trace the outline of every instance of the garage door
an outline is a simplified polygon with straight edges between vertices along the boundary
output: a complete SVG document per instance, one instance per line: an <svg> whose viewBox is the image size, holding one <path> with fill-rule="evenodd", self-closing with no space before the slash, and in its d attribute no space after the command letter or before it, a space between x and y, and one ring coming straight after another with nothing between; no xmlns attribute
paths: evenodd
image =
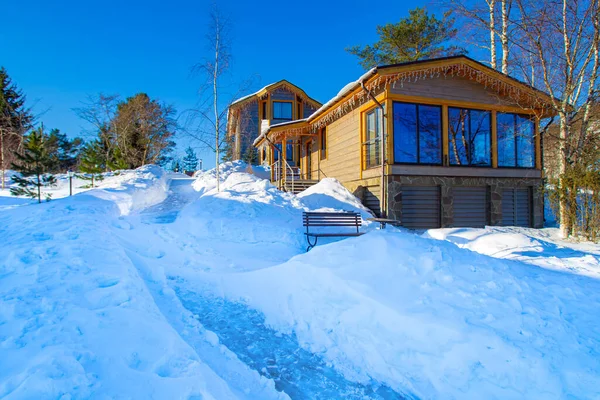
<svg viewBox="0 0 600 400"><path fill-rule="evenodd" d="M412 229L427 229L440 227L440 189L436 186L402 186L402 226Z"/></svg>
<svg viewBox="0 0 600 400"><path fill-rule="evenodd" d="M455 187L453 190L453 207L454 211L453 226L458 227L483 227L488 224L488 202L487 187Z"/></svg>
<svg viewBox="0 0 600 400"><path fill-rule="evenodd" d="M504 189L502 195L502 225L507 226L512 226L531 227L531 193L530 188L514 188L512 189Z"/></svg>

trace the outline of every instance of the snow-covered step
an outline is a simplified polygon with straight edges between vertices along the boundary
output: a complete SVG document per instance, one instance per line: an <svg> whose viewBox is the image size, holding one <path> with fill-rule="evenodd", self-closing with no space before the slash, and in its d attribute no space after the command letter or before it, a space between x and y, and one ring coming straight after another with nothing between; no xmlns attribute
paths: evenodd
<svg viewBox="0 0 600 400"><path fill-rule="evenodd" d="M294 179L296 180L287 180L284 186L284 190L292 193L297 194L301 192L318 183L318 180Z"/></svg>

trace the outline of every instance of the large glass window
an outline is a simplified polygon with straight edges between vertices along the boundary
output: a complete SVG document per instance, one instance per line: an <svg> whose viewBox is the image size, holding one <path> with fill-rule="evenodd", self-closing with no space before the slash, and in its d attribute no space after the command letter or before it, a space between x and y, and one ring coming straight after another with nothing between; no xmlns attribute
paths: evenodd
<svg viewBox="0 0 600 400"><path fill-rule="evenodd" d="M365 162L365 167L367 168L379 165L381 164L381 135L383 128L382 113L381 109L378 107L366 113L365 128L366 129L365 136L365 140L363 143L363 151Z"/></svg>
<svg viewBox="0 0 600 400"><path fill-rule="evenodd" d="M394 162L403 163L441 164L441 107L394 102L393 106L394 152Z"/></svg>
<svg viewBox="0 0 600 400"><path fill-rule="evenodd" d="M290 102L273 101L273 119L284 120L292 120L292 103Z"/></svg>
<svg viewBox="0 0 600 400"><path fill-rule="evenodd" d="M487 111L453 108L449 108L449 121L448 128L450 165L478 166L491 166L491 113Z"/></svg>
<svg viewBox="0 0 600 400"><path fill-rule="evenodd" d="M498 166L503 167L510 167L533 168L535 164L535 143L534 139L535 131L535 125L533 120L529 117L521 115L508 113L497 113L497 120L498 152Z"/></svg>

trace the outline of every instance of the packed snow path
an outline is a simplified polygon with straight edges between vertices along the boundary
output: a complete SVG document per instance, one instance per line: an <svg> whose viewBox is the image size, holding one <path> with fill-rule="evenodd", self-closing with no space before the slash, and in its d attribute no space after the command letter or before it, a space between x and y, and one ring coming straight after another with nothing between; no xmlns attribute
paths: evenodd
<svg viewBox="0 0 600 400"><path fill-rule="evenodd" d="M239 359L262 375L275 381L275 387L294 399L406 399L388 387L377 384L365 385L349 381L325 363L321 357L301 348L295 335L282 334L265 326L264 315L239 303L230 302L221 298L184 291L176 288L176 292L187 309L194 313L205 328L217 334L221 343L226 346L237 355Z"/></svg>
<svg viewBox="0 0 600 400"><path fill-rule="evenodd" d="M171 223L175 221L180 211L184 206L198 197L198 193L192 187L193 178L175 178L170 180L169 195L163 202L145 209L141 212L143 222L149 224L156 223L160 224Z"/></svg>
<svg viewBox="0 0 600 400"><path fill-rule="evenodd" d="M263 315L259 312L239 303L230 302L191 285L177 277L169 276L169 283L184 308L191 312L203 327L217 336L220 344L235 354L239 359L261 375L274 381L276 389L286 394L293 399L335 399L339 398L391 400L408 398L383 385L375 382L363 384L347 380L343 375L327 364L320 356L302 348L294 335L283 334L266 326ZM153 230L163 241L165 237L176 238L165 224L173 223L184 206L200 195L191 186L192 179L176 178L170 181L169 195L163 202L145 209L139 213L140 221L150 228L154 224L158 224L158 230ZM190 327L173 322L174 327L197 352L202 353L202 341L190 337ZM157 304L164 303L164 290L156 285L145 271L140 271L142 276L148 281L148 287L154 294ZM190 251L185 247L180 247L180 251ZM138 268L142 269L141 262L137 259Z"/></svg>

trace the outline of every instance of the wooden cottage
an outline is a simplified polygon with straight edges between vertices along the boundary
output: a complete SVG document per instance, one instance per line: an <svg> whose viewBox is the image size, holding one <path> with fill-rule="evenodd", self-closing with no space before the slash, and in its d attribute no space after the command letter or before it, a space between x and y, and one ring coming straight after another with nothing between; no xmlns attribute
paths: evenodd
<svg viewBox="0 0 600 400"><path fill-rule="evenodd" d="M528 226L539 227L543 226L542 164L541 138L538 132L539 120L550 115L548 95L465 56L457 56L373 68L358 79L345 87L330 101L313 111L318 104L299 89L284 81L283 85L295 101L290 115L289 106L285 121L275 118L276 96L266 88L255 95L258 119L252 119L254 141L261 163L272 166L271 180L285 190L297 191L326 177L335 177L377 214L399 220L405 227L417 229L443 227L481 227L487 225ZM236 134L244 129L238 128L229 132Z"/></svg>

